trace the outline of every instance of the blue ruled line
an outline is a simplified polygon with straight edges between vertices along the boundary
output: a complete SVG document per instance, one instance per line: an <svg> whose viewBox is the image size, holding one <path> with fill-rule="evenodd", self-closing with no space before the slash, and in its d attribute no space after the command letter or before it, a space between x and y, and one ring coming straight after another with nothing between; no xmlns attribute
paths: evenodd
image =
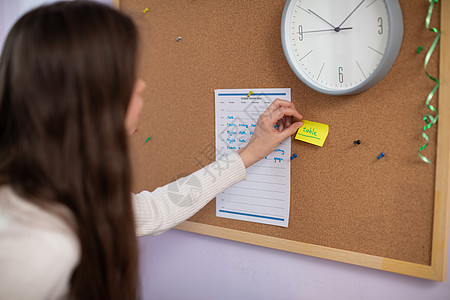
<svg viewBox="0 0 450 300"><path fill-rule="evenodd" d="M252 214L243 213L230 211L223 210L219 210L219 212L234 214L246 216L255 217L263 218L268 219L280 221L284 221L284 219L280 218L271 217L258 215Z"/></svg>

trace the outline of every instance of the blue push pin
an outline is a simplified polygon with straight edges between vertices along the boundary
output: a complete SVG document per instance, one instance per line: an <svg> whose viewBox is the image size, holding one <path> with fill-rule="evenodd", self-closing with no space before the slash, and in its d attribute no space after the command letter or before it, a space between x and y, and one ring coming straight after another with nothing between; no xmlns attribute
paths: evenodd
<svg viewBox="0 0 450 300"><path fill-rule="evenodd" d="M386 155L382 152L381 152L379 156L376 158L379 160Z"/></svg>
<svg viewBox="0 0 450 300"><path fill-rule="evenodd" d="M292 160L298 156L294 153L290 158Z"/></svg>

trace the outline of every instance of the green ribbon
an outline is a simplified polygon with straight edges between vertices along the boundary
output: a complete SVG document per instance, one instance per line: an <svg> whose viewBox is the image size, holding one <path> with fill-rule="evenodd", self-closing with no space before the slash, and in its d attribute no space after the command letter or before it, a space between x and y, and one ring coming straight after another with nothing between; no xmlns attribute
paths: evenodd
<svg viewBox="0 0 450 300"><path fill-rule="evenodd" d="M435 82L436 84L432 91L428 95L425 104L431 112L435 112L435 117L430 113L424 115L423 119L426 125L423 128L422 136L426 142L422 147L419 148L418 156L425 162L431 164L431 161L420 153L427 147L429 143L429 139L426 133L426 131L436 123L438 119L438 112L436 108L432 105L430 103L434 95L439 87L439 80L430 75L427 71L427 66L431 56L435 49L438 42L440 38L440 33L438 29L434 28L430 28L430 22L433 10L434 4L438 2L438 0L429 0L430 4L425 22L426 28L430 31L434 32L436 35L435 39L427 53L424 62L424 67L425 73L427 77Z"/></svg>

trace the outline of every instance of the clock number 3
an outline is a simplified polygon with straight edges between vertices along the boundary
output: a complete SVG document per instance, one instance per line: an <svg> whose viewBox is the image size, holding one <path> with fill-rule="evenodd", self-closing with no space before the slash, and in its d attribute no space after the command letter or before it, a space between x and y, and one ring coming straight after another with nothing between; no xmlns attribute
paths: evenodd
<svg viewBox="0 0 450 300"><path fill-rule="evenodd" d="M379 17L378 20L378 34L381 34L379 35L383 34L383 21L381 17Z"/></svg>
<svg viewBox="0 0 450 300"><path fill-rule="evenodd" d="M339 67L338 70L338 77L339 83L343 83L343 67Z"/></svg>
<svg viewBox="0 0 450 300"><path fill-rule="evenodd" d="M299 36L299 40L302 41L303 41L303 29L302 25L300 25L298 26L299 32L298 30Z"/></svg>

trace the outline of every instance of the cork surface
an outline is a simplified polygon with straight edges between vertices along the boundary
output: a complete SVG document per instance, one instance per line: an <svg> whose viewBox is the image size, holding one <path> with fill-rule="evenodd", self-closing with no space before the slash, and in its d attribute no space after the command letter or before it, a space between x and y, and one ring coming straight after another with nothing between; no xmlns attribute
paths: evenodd
<svg viewBox="0 0 450 300"><path fill-rule="evenodd" d="M428 94L434 86L432 81L426 78L423 68L424 52L416 54L417 46L422 45L427 50L435 36L425 29L424 23L429 2L418 0L400 0L404 21L404 39L399 55L390 72L373 88L359 95L347 96L329 96L318 93L303 84L295 75L285 59L281 44L280 25L285 1L277 0L247 1L234 0L226 1L190 0L180 1L120 0L120 9L133 17L140 28L142 42L139 72L148 85L144 95L145 106L138 131L131 139L136 192L144 189L152 190L205 166L215 159L214 89L237 88L292 88L292 100L305 119L329 124L330 132L323 148L292 140L292 153L299 155L291 164L291 201L289 227L285 228L215 217L215 200L193 217L191 221L297 241L423 264L430 266L434 193L435 166L423 163L418 157L418 149L424 142L420 134L423 126L422 116L428 111L424 104ZM423 153L434 163L436 147L436 126L428 131L430 145ZM429 64L432 75L438 75L438 52ZM440 7L436 7L433 17L434 26L438 26ZM385 157L377 161L379 153L384 151ZM360 146L352 143L357 139L361 140Z"/></svg>

